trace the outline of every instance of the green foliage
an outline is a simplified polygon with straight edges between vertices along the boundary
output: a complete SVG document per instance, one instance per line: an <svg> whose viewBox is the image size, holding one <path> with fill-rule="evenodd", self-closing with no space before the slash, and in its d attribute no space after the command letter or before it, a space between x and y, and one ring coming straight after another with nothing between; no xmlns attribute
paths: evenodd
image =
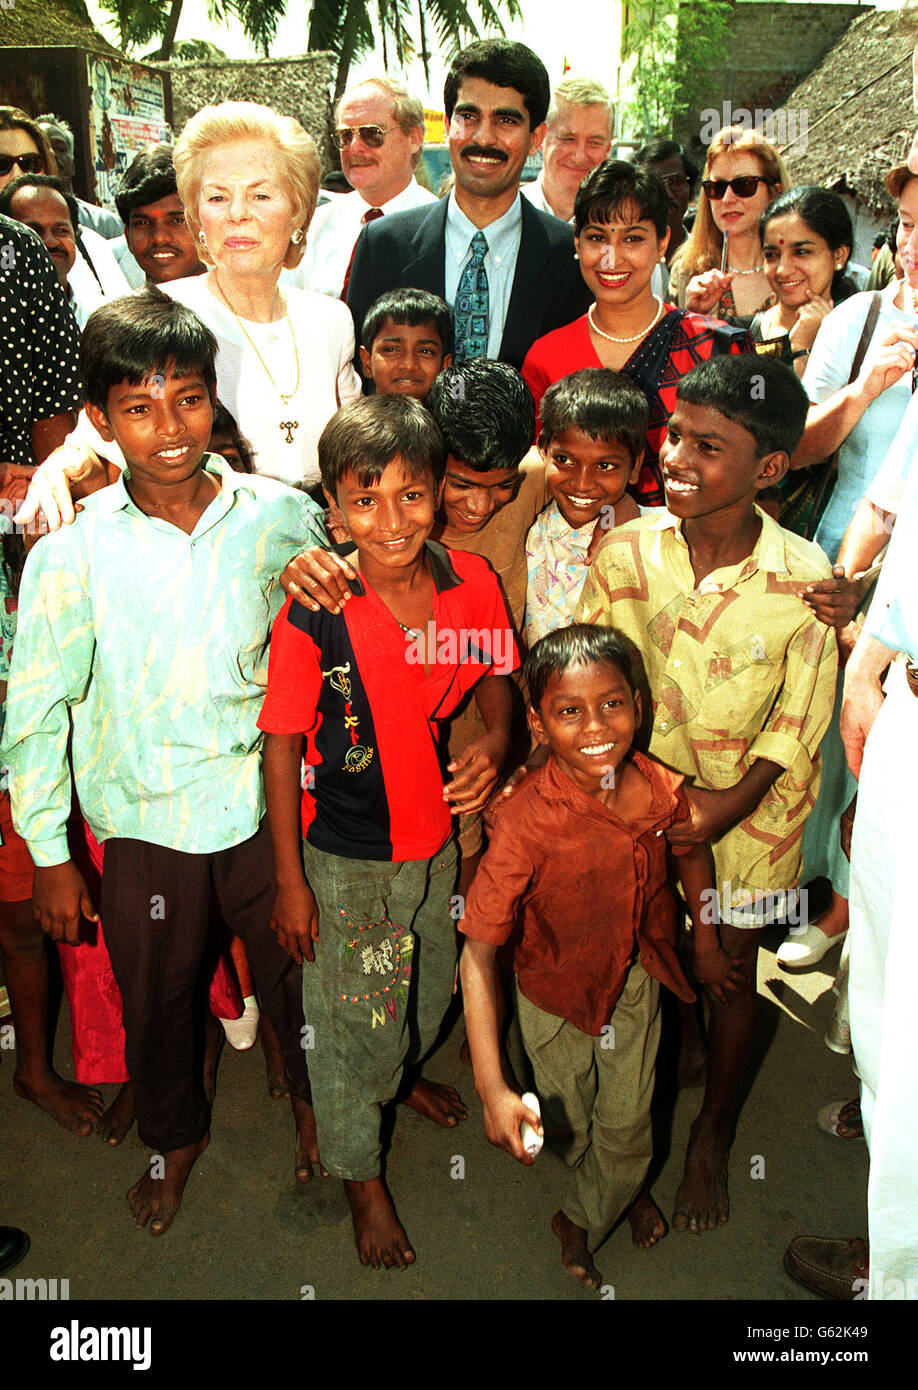
<svg viewBox="0 0 918 1390"><path fill-rule="evenodd" d="M177 55L174 39L181 12L183 0L99 0L100 7L113 17L118 30L119 45L125 52L132 52L157 39L163 39L162 47L150 57L163 58ZM248 38L266 56L286 6L286 0L208 0L208 16L211 22L218 25L233 17L239 20ZM195 55L201 57L222 55L220 50L203 40L188 40L183 43L184 57L189 58L188 45L197 45L202 50Z"/></svg>
<svg viewBox="0 0 918 1390"><path fill-rule="evenodd" d="M190 39L176 42L173 46L172 57L179 61L201 61L225 59L227 55L224 51L214 44L202 39Z"/></svg>
<svg viewBox="0 0 918 1390"><path fill-rule="evenodd" d="M729 17L733 7L727 0L638 0L631 11L624 37L625 50L635 56L633 82L637 99L626 107L628 123L642 129L646 139L672 134L674 120L693 105L701 93L709 71L723 63L726 53Z"/></svg>
<svg viewBox="0 0 918 1390"><path fill-rule="evenodd" d="M370 53L378 43L382 50L383 64L403 67L415 56L421 56L426 72L430 53L428 38L432 30L437 49L448 58L469 42L486 33L504 34L500 8L513 20L521 17L519 0L476 0L474 16L466 0L413 0L391 0L319 0L315 0L310 19L308 51L327 50L337 55L336 97L345 89L350 63Z"/></svg>

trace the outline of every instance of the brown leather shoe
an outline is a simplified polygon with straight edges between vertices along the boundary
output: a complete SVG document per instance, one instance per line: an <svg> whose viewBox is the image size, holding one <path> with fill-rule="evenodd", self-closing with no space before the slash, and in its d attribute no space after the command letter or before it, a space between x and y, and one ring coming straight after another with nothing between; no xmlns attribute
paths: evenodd
<svg viewBox="0 0 918 1390"><path fill-rule="evenodd" d="M784 1254L784 1266L788 1273L805 1286L828 1298L845 1301L866 1297L868 1270L868 1246L862 1239L854 1238L844 1240L807 1236L800 1236L791 1241Z"/></svg>

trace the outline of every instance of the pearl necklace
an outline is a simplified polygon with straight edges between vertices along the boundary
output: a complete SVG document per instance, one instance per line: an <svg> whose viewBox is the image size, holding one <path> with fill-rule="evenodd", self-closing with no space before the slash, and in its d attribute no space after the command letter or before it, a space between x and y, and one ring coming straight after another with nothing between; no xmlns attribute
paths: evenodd
<svg viewBox="0 0 918 1390"><path fill-rule="evenodd" d="M283 300L284 316L291 335L296 369L296 380L293 389L289 393L282 392L260 352L245 327L244 323L226 294L215 275L215 283L221 297L231 312L248 343L280 398L285 408L289 408L289 401L299 392L300 382L300 365L295 335L286 305ZM279 430L285 431L284 443L294 444L293 433L299 426L299 420L278 421Z"/></svg>
<svg viewBox="0 0 918 1390"><path fill-rule="evenodd" d="M654 294L653 298L659 307L651 323L637 333L627 337L618 337L605 332L596 325L593 314L596 304L592 304L587 311L587 315L590 327L600 337L613 343L626 344L638 341L654 328L663 316L665 309L664 301Z"/></svg>
<svg viewBox="0 0 918 1390"><path fill-rule="evenodd" d="M743 269L727 266L727 273L740 276L756 274L764 272L764 264L760 264L748 269Z"/></svg>

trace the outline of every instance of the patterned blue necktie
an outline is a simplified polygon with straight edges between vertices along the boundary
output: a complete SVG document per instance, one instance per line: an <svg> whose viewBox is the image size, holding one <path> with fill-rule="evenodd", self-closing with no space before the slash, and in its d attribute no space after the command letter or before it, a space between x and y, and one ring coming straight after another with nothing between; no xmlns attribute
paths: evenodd
<svg viewBox="0 0 918 1390"><path fill-rule="evenodd" d="M489 246L483 232L477 231L470 244L471 255L461 275L454 307L454 361L460 363L469 358L487 356L489 305L489 287L484 262Z"/></svg>

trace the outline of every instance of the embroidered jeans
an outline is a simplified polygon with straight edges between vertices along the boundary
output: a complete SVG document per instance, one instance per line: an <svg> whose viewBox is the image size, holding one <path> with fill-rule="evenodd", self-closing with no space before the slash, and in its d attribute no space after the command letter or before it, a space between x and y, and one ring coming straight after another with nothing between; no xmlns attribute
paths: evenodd
<svg viewBox="0 0 918 1390"><path fill-rule="evenodd" d="M397 862L357 860L331 855L303 843L305 874L319 906L319 935L315 962L303 964L304 1037L322 1162L331 1174L364 1182L380 1174L380 1107L395 1096L407 1061L421 1058L435 1041L452 994L457 960L456 928L449 909L457 873L457 850L451 838L432 859Z"/></svg>

